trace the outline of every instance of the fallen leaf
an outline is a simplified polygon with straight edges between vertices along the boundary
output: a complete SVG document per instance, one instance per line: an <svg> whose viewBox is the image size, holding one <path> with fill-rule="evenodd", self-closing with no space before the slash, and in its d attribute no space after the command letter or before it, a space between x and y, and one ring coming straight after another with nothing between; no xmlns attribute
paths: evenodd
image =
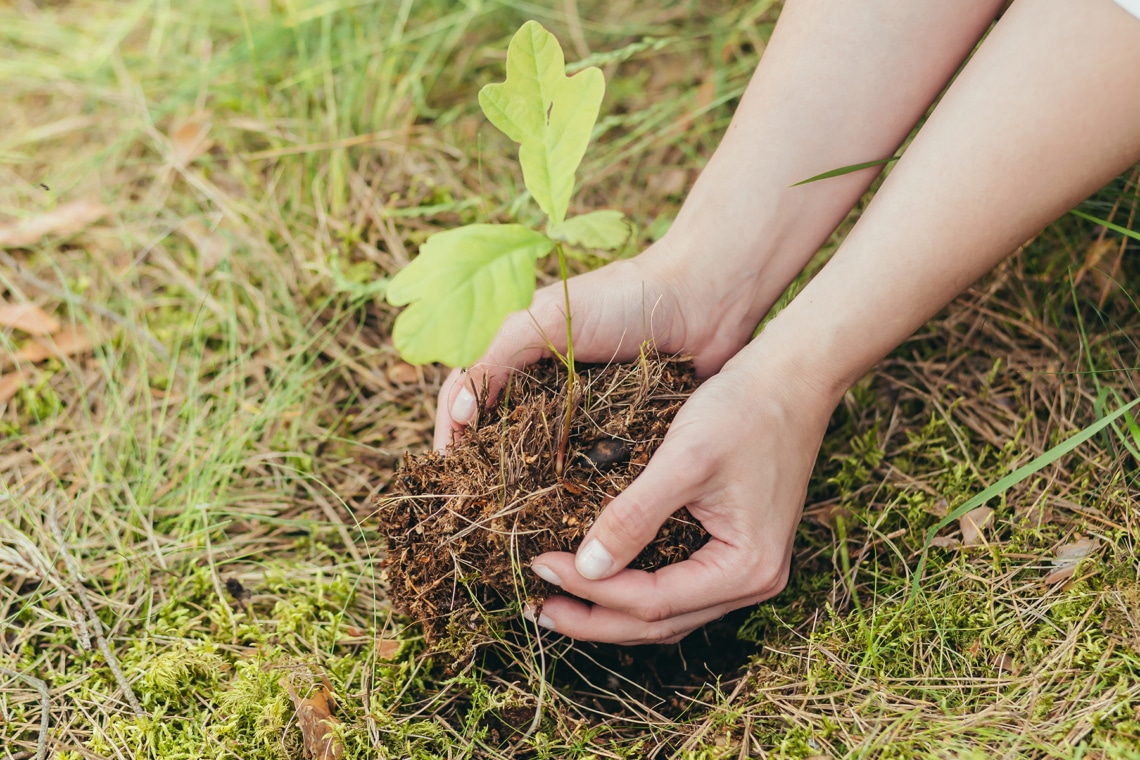
<svg viewBox="0 0 1140 760"><path fill-rule="evenodd" d="M974 509L959 518L959 524L962 536L962 545L967 546L973 546L982 543L984 539L983 530L992 522L993 510L983 506Z"/></svg>
<svg viewBox="0 0 1140 760"><path fill-rule="evenodd" d="M299 697L288 679L283 679L282 683L294 704L297 721L302 733L305 757L314 760L340 760L344 754L344 748L332 729L341 722L330 713L335 707L335 697L323 687L319 687L308 697L303 699Z"/></svg>
<svg viewBox="0 0 1140 760"><path fill-rule="evenodd" d="M1071 542L1055 549L1052 564L1057 568L1048 574L1043 580L1048 585L1053 585L1070 579L1074 574L1082 559L1096 551L1100 544L1100 540L1093 538L1088 538Z"/></svg>
<svg viewBox="0 0 1140 760"><path fill-rule="evenodd" d="M91 350L95 344L89 333L79 325L65 327L53 335L40 337L35 339L24 346L16 355L17 360L33 363L37 363L53 356L61 357L79 354Z"/></svg>
<svg viewBox="0 0 1140 760"><path fill-rule="evenodd" d="M922 508L927 513L940 518L946 516L949 512L949 503L944 497L933 503L928 502L923 505Z"/></svg>
<svg viewBox="0 0 1140 760"><path fill-rule="evenodd" d="M1055 570L1048 574L1042 581L1048 585L1055 585L1071 578L1075 572L1078 565L1074 563Z"/></svg>
<svg viewBox="0 0 1140 760"><path fill-rule="evenodd" d="M937 536L931 540L931 546L942 548L956 548L962 543L958 538L949 536Z"/></svg>
<svg viewBox="0 0 1140 760"><path fill-rule="evenodd" d="M1035 504L1024 508L1017 509L1017 521L1024 522L1035 528L1040 528L1046 525L1053 523L1055 518L1053 508L1048 505Z"/></svg>
<svg viewBox="0 0 1140 760"><path fill-rule="evenodd" d="M208 115L199 113L189 119L172 132L170 136L175 162L181 166L186 166L202 155L211 147L212 143L208 138L211 122Z"/></svg>
<svg viewBox="0 0 1140 760"><path fill-rule="evenodd" d="M69 202L49 211L21 220L0 224L0 248L13 248L26 247L37 243L45 236L54 234L64 236L78 232L106 214L108 210L100 202L88 199Z"/></svg>
<svg viewBox="0 0 1140 760"><path fill-rule="evenodd" d="M1014 658L1006 652L995 657L993 664L993 667L997 670L1011 673L1015 671L1016 665Z"/></svg>
<svg viewBox="0 0 1140 760"><path fill-rule="evenodd" d="M384 639L377 642L377 655L382 659L387 660L391 660L396 657L401 647L402 642L398 640Z"/></svg>
<svg viewBox="0 0 1140 760"><path fill-rule="evenodd" d="M1056 549L1054 553L1055 557L1053 561L1054 565L1076 564L1082 559L1092 553L1098 548L1100 543L1098 539L1094 538L1089 538L1072 542L1061 546Z"/></svg>
<svg viewBox="0 0 1140 760"><path fill-rule="evenodd" d="M0 304L0 327L10 327L34 336L49 335L58 331L61 327L58 321L38 307L32 304Z"/></svg>
<svg viewBox="0 0 1140 760"><path fill-rule="evenodd" d="M388 380L397 385L406 385L416 383L419 378L419 372L416 367L406 362L399 361L388 368L387 373Z"/></svg>
<svg viewBox="0 0 1140 760"><path fill-rule="evenodd" d="M27 377L24 373L18 372L5 375L0 375L0 404L4 404L11 400L15 395L27 382Z"/></svg>

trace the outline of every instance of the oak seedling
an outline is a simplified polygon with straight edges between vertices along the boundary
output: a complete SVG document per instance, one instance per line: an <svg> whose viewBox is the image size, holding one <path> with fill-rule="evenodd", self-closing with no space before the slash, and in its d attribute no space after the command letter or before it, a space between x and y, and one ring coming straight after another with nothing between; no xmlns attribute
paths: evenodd
<svg viewBox="0 0 1140 760"><path fill-rule="evenodd" d="M392 279L386 295L390 305L407 307L395 320L393 341L404 360L414 364L440 362L452 366L468 366L484 354L508 314L530 307L536 283L535 263L553 250L557 253L566 304L567 352L562 358L569 372L566 433L573 407L575 377L571 319L564 245L610 251L622 245L630 232L621 211L602 210L566 218L574 186L575 173L584 156L597 118L605 87L603 73L593 66L567 77L563 52L555 36L535 21L527 21L512 38L508 50L505 82L487 85L479 92L479 103L488 120L519 145L519 159L526 188L547 218L542 232L521 224L473 224L434 234L425 241L415 259ZM563 440L555 468L560 472L566 446Z"/></svg>

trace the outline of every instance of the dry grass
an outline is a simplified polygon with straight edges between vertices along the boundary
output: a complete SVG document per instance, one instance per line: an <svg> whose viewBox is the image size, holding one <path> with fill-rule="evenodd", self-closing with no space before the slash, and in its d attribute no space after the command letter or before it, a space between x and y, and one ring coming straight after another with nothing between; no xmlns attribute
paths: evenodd
<svg viewBox="0 0 1140 760"><path fill-rule="evenodd" d="M0 10L0 220L35 219L83 199L103 209L91 220L0 251L0 293L7 302L37 304L87 341L38 361L13 361L31 337L0 328L0 374L24 378L0 414L0 757L35 757L48 701L46 748L56 758L298 758L301 743L282 675L301 689L327 675L341 699L348 757L542 757L943 756L1138 757L1140 673L1136 426L1118 426L995 501L996 521L979 548L935 550L918 599L904 599L925 528L971 494L1137 393L1136 250L1074 218L1055 225L848 394L814 479L791 588L744 623L746 673L656 700L620 678L631 661L584 649L609 668L575 681L566 641L535 640L535 648L450 664L422 655L423 642L390 611L371 503L386 488L401 452L426 447L441 370L403 366L389 345L390 312L377 301L385 280L431 231L463 221L528 214L505 145L476 115L474 89L495 75L509 33L531 14L553 27L574 57L614 50L603 134L586 164L583 208L620 207L640 225L632 250L661 233L727 119L773 20L772 3L514 2L199 3L21 0ZM1085 209L1135 227L1136 187L1124 178ZM1089 537L1098 542L1069 578L1048 583L1057 549ZM693 673L712 655L697 636L683 650Z"/></svg>

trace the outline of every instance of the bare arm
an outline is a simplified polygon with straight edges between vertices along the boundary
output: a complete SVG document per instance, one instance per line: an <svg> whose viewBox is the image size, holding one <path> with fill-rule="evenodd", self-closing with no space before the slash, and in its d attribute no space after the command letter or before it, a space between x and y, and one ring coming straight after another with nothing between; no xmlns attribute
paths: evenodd
<svg viewBox="0 0 1140 760"><path fill-rule="evenodd" d="M834 258L796 300L689 400L643 474L609 505L592 528L577 555L547 554L535 561L536 573L553 576L572 594L595 602L592 606L564 597L549 601L539 622L575 637L632 643L673 640L731 609L774 596L786 582L792 542L811 468L832 409L845 389L954 296L1040 228L1140 158L1140 22L1109 0L1018 0L966 67ZM687 561L650 573L622 569L669 514L686 504L713 538Z"/></svg>
<svg viewBox="0 0 1140 760"><path fill-rule="evenodd" d="M652 337L663 350L693 354L700 373L713 374L746 343L759 321L879 173L872 169L824 183L791 188L799 180L836 167L889 156L907 135L991 23L1001 0L862 0L788 0L774 34L723 141L692 190L667 237L631 261L620 262L571 281L576 355L585 362L635 357L641 341ZM487 378L494 396L510 372L544 355L547 335L558 350L565 350L561 291L555 287L538 293L529 312L511 316L481 362L461 382L456 371L441 390L435 442L439 449L476 414L474 394Z"/></svg>
<svg viewBox="0 0 1140 760"><path fill-rule="evenodd" d="M972 282L1028 238L1140 159L1140 22L1108 0L1073 3L1062 0L1018 0L949 91L833 260L790 307L774 321L765 345L793 338L800 356L836 389L845 389Z"/></svg>
<svg viewBox="0 0 1140 760"><path fill-rule="evenodd" d="M748 295L748 305L732 302L725 319L743 322L749 333L879 174L876 168L805 186L793 187L799 181L831 169L891 156L971 51L998 12L999 1L879 0L852 3L829 0L797 0L786 4L769 46L719 147L687 199L670 236L682 278L717 293L711 300L720 300L726 291ZM711 251L705 261L694 261L696 251ZM723 277L740 284L735 289L726 286Z"/></svg>

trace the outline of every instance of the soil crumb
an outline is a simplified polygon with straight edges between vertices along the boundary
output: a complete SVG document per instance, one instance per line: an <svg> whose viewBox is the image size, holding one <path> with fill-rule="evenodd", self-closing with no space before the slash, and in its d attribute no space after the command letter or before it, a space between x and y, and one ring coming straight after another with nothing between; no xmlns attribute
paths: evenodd
<svg viewBox="0 0 1140 760"><path fill-rule="evenodd" d="M538 607L555 589L528 572L531 559L547 551L574 551L601 510L642 471L683 403L699 383L690 362L648 354L631 364L579 365L575 406L564 475L557 477L554 464L565 416L566 370L560 362L548 359L515 374L497 403L449 447L446 457L433 452L414 457L407 455L390 491L379 503L380 528L388 537L387 569L390 595L395 606L422 624L428 643L448 649L465 648L502 612L514 617L526 601ZM684 508L667 520L655 539L629 566L651 570L681 560L703 545L709 536Z"/></svg>

